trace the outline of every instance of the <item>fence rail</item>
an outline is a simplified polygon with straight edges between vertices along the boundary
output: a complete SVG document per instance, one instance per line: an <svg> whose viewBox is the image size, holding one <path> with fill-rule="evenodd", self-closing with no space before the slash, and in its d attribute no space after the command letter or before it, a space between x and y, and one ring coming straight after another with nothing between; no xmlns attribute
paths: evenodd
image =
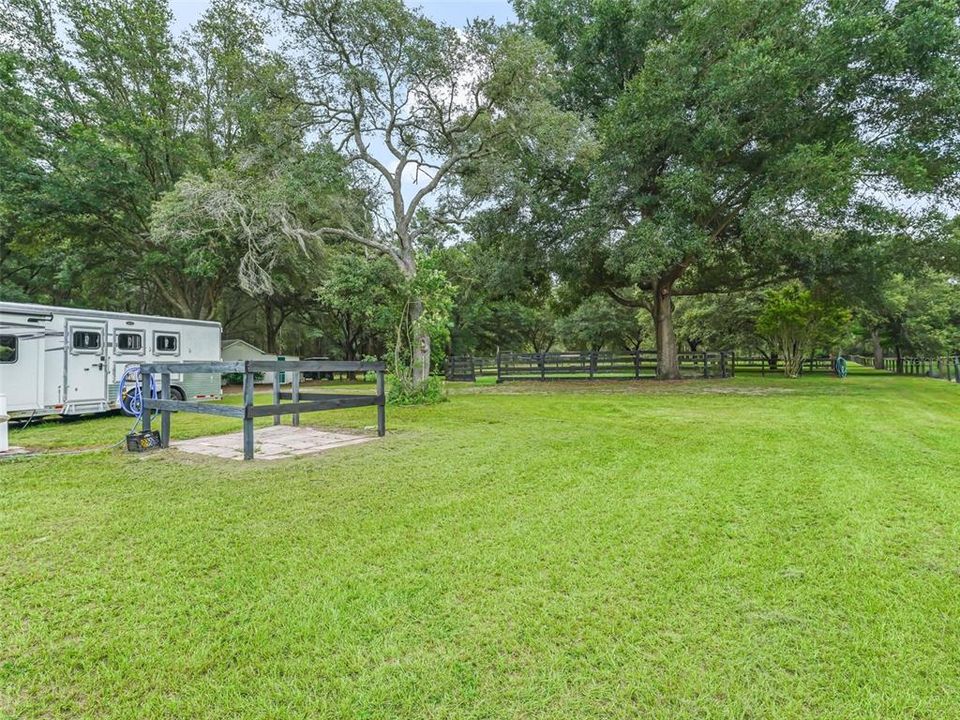
<svg viewBox="0 0 960 720"><path fill-rule="evenodd" d="M496 376L498 382L517 380L610 379L644 379L656 377L656 351L642 351L631 353L573 351L550 353L502 353L497 357ZM679 353L680 372L683 377L729 377L733 371L730 353L724 352Z"/></svg>
<svg viewBox="0 0 960 720"><path fill-rule="evenodd" d="M580 379L606 378L611 379L650 379L656 377L657 355L655 350L642 350L638 352L605 352L577 351L538 353L501 352L498 357L453 356L446 358L445 375L448 380L473 381L480 377L496 377L498 382L513 380ZM739 371L766 373L783 372L783 362L775 356L740 355L732 351L715 352L678 352L681 375L688 378L701 377L732 377ZM834 373L834 359L826 356L804 360L802 373Z"/></svg>
<svg viewBox="0 0 960 720"><path fill-rule="evenodd" d="M445 375L447 380L458 381L474 381L479 377L495 377L497 373L497 358L466 355L459 356L448 356L445 362Z"/></svg>
<svg viewBox="0 0 960 720"><path fill-rule="evenodd" d="M776 356L758 356L734 355L735 371L757 371L764 375L768 372L773 373L783 372L783 361ZM834 359L828 356L805 359L802 365L802 373L813 373L822 372L833 373L835 369Z"/></svg>
<svg viewBox="0 0 960 720"><path fill-rule="evenodd" d="M281 425L281 415L292 414L292 425L299 426L300 413L365 406L377 406L377 435L385 435L385 403L384 380L385 364L380 362L332 361L237 361L233 362L192 362L146 363L140 365L143 387L150 387L152 375L161 375L161 398L144 398L143 430L149 432L151 428L151 410L159 410L161 417L161 448L169 447L172 412L190 412L230 417L242 419L244 460L251 460L254 456L254 418L273 415L273 425ZM171 373L207 373L238 372L243 374L243 402L241 406L234 406L172 400L170 390ZM300 392L300 374L305 371L375 372L376 376L376 395ZM255 372L273 372L273 404L255 406L254 401L254 386ZM292 371L292 392L281 392L280 371Z"/></svg>
<svg viewBox="0 0 960 720"><path fill-rule="evenodd" d="M960 383L960 354L950 356L922 357L884 357L883 362L884 369L897 374L936 378Z"/></svg>

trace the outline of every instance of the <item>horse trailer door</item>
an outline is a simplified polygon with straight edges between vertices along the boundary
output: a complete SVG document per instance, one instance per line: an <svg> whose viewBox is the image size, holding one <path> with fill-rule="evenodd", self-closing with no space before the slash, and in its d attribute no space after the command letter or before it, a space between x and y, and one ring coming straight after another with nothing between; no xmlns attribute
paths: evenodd
<svg viewBox="0 0 960 720"><path fill-rule="evenodd" d="M106 342L107 344L106 323L85 321L68 321L65 342L66 356L65 373L66 400L71 403L89 401L101 401L106 399L107 383Z"/></svg>
<svg viewBox="0 0 960 720"><path fill-rule="evenodd" d="M8 410L12 412L23 411L34 411L42 407L42 388L44 349L42 332L32 331L25 332L19 329L0 330L0 394L6 395Z"/></svg>

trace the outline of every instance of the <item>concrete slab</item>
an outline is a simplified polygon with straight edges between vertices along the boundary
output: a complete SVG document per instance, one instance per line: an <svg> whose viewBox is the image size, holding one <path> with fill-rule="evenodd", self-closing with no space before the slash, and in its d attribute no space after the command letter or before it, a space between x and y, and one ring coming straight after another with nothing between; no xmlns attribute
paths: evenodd
<svg viewBox="0 0 960 720"><path fill-rule="evenodd" d="M255 450L254 459L259 460L276 460L319 453L334 448L366 442L376 439L375 437L323 431L312 428L282 425L256 429L254 433ZM171 441L170 446L185 452L233 460L243 460L242 441L242 431L223 435L209 436L179 441Z"/></svg>

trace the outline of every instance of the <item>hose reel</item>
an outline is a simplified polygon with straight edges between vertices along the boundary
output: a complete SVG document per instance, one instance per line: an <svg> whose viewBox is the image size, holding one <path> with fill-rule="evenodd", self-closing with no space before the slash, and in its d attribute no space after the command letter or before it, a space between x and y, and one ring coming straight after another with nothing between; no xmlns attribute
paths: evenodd
<svg viewBox="0 0 960 720"><path fill-rule="evenodd" d="M129 366L125 370L119 381L117 393L117 405L125 415L141 419L143 412L143 385L142 374L139 366ZM158 399L156 383L151 374L148 391L151 399Z"/></svg>

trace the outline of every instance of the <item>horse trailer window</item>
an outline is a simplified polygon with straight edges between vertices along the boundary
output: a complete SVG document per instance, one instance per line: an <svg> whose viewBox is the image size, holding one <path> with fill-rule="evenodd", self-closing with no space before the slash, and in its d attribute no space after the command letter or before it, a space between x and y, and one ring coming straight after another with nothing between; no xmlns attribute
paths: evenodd
<svg viewBox="0 0 960 720"><path fill-rule="evenodd" d="M13 363L17 362L18 344L17 337L13 335L0 335L0 363Z"/></svg>
<svg viewBox="0 0 960 720"><path fill-rule="evenodd" d="M143 350L143 337L141 333L125 332L119 332L117 335L116 349L121 352L137 352Z"/></svg>
<svg viewBox="0 0 960 720"><path fill-rule="evenodd" d="M98 331L82 330L74 330L72 337L72 348L79 350L95 350L100 348L101 344L101 335Z"/></svg>
<svg viewBox="0 0 960 720"><path fill-rule="evenodd" d="M177 352L178 346L178 337L174 335L159 334L155 336L155 351L159 353L173 353Z"/></svg>

